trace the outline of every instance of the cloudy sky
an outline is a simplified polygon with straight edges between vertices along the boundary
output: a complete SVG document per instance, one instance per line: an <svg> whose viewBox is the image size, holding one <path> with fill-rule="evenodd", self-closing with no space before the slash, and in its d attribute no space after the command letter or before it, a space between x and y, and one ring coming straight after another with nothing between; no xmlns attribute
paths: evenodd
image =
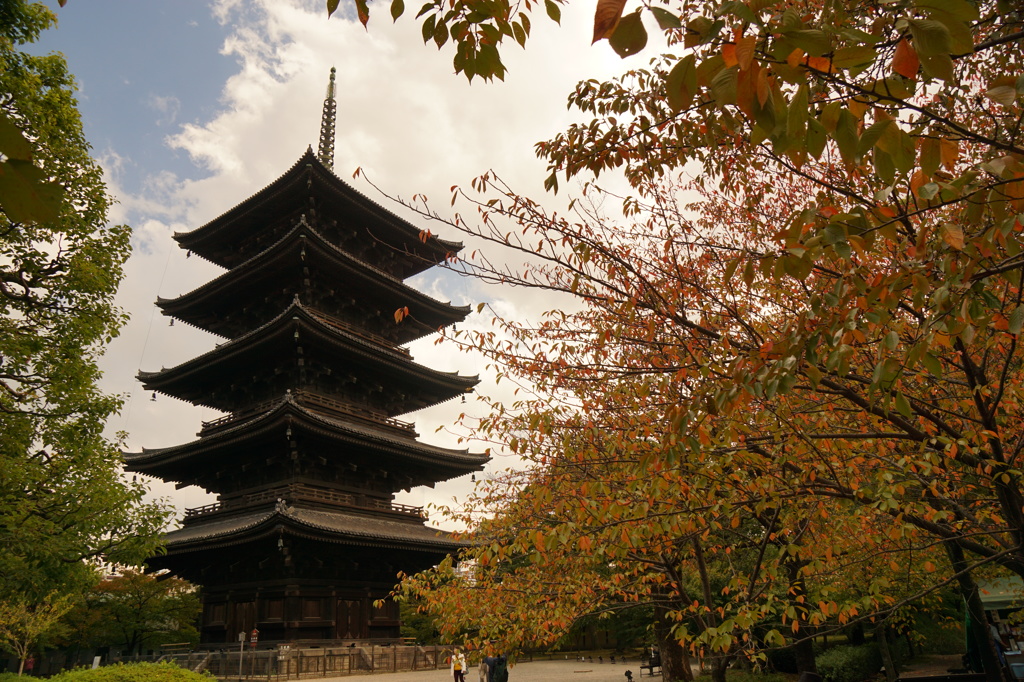
<svg viewBox="0 0 1024 682"><path fill-rule="evenodd" d="M538 15L526 50L508 46L505 61L510 70L504 82L469 82L452 71L450 46L441 52L421 42L418 23L409 15L393 25L384 3L372 4L369 32L354 20L349 2L328 21L323 0L70 0L63 9L51 1L60 22L34 50L63 52L80 85L79 101L87 135L107 172L110 189L119 201L113 219L134 227L134 250L120 294L120 304L131 313L131 322L108 351L104 364L106 389L127 395L125 409L111 422L111 431L127 431L127 449L165 447L193 439L201 421L219 414L160 395L154 401L135 381L135 372L173 366L211 348L218 339L183 325L170 326L154 305L157 296L175 297L218 275L216 268L195 257L187 260L170 235L198 227L265 186L290 167L309 145L316 146L329 68L337 67L338 108L335 172L372 198L385 201L351 173L360 166L379 187L396 196L425 193L439 209L449 206L449 189L493 168L523 193L541 196L545 165L534 157L532 144L561 130L571 118L564 102L577 81L644 64L639 56L623 63L606 44L589 45L593 6L581 4L565 8L561 27ZM435 272L419 278L413 284L438 298L460 304L490 303L511 314L527 315L541 305L526 292L483 290L475 282ZM494 392L480 360L428 341L412 347L418 362L441 370L484 375L481 391ZM453 438L436 429L450 425L462 409L473 411L473 400L404 417L416 420L422 441L454 446ZM414 491L401 501L419 505L448 504L470 485L462 479L435 488ZM155 484L153 489L183 508L211 501L202 491ZM489 472L510 464L497 456Z"/></svg>

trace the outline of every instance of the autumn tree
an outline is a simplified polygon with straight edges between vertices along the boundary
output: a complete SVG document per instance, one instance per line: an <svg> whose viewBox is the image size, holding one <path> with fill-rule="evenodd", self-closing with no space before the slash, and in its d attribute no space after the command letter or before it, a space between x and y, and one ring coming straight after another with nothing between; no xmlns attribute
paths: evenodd
<svg viewBox="0 0 1024 682"><path fill-rule="evenodd" d="M805 578L824 575L830 563L892 552L893 564L933 574L932 586L956 579L969 599L978 566L1024 575L1021 403L1021 233L1024 229L1023 20L1019 4L992 0L899 0L892 2L654 1L625 14L622 0L598 1L593 40L607 39L623 57L642 51L655 25L668 48L609 82L583 81L568 100L585 119L536 149L550 163L547 185L619 170L634 191L621 199L622 220L585 211L561 218L487 174L455 198L479 212L444 219L450 227L524 255L526 265L503 268L494 252L456 264L477 277L565 293L573 301L535 325L507 320L507 338L483 334L459 339L490 354L508 376L545 393L540 400L497 406L480 431L519 452L547 452L583 413L607 434L607 460L632 469L622 483L641 496L659 471L681 471L660 494L690 508L693 527L670 528L665 542L739 525L780 510L782 555L799 558L795 578L781 591L751 589L750 614L779 598L791 609L789 637L803 624L883 610L899 600L881 573L860 608L852 599L792 602ZM536 3L436 1L419 9L425 40L454 45L454 67L468 76L502 77L501 50L506 37L525 45ZM708 647L728 631L734 648L753 623L733 619L697 636ZM590 528L618 524L613 505L590 507L593 490L580 488ZM612 410L647 418L657 429L609 430ZM639 440L657 443L648 456L628 458ZM542 481L550 464L540 456L530 473ZM543 408L554 396L567 399L562 414ZM546 0L545 12L557 20L559 2ZM427 219L443 219L428 206L419 206ZM887 545L907 541L900 553Z"/></svg>
<svg viewBox="0 0 1024 682"><path fill-rule="evenodd" d="M736 657L758 658L759 649L798 641L809 646L815 628L837 628L867 614L888 613L927 592L933 582L928 566L943 562L931 539L902 525L893 525L883 513L827 498L805 499L796 488L771 494L772 478L781 473L734 450L687 458L683 438L673 435L674 406L679 399L672 372L655 377L640 367L621 367L618 376L609 377L610 358L596 362L577 357L557 371L529 375L536 398L522 390L519 404L495 406L478 433L522 455L530 465L484 483L478 494L463 502L457 519L472 527L473 548L461 558L474 569L466 575L448 565L405 581L402 590L432 604L448 637L471 629L478 647L495 640L512 647L549 646L584 616L640 609L653 611L653 633L659 642L667 679L688 679L692 657L703 658L719 680ZM548 334L603 336L608 329L597 310L588 309L578 317L561 316L548 327L528 330L517 352L543 347L538 340ZM508 356L500 358L507 377L520 375L520 363ZM529 365L540 361L536 349L521 357ZM813 670L813 653L804 654L803 668ZM633 362L651 362L650 354L634 355ZM563 346L556 357L567 362L571 356Z"/></svg>
<svg viewBox="0 0 1024 682"><path fill-rule="evenodd" d="M192 644L198 643L199 634L196 625L201 607L196 587L184 580L171 576L157 576L127 569L119 574L106 577L94 588L88 592L78 606L68 616L69 625L73 630L72 640L84 646L113 646L127 653L137 653L161 644L186 642Z"/></svg>
<svg viewBox="0 0 1024 682"><path fill-rule="evenodd" d="M124 322L124 314L112 302L131 248L127 226L107 225L109 201L99 167L89 155L74 97L75 84L61 55L32 56L22 49L56 20L44 4L14 0L0 10L0 142L31 145L30 154L3 148L6 162L0 173L0 283L0 485L0 601L9 606L41 604L51 595L77 592L98 578L89 561L139 562L154 550L169 512L161 505L145 502L143 484L122 480L118 445L103 436L106 419L120 408L120 398L99 391L97 359ZM8 201L10 164L29 164L62 189L57 214L44 220L33 211Z"/></svg>

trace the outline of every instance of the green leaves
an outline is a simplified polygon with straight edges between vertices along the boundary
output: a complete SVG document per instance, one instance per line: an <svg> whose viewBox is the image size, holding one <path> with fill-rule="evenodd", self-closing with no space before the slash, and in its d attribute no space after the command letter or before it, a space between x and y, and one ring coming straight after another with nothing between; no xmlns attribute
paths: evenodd
<svg viewBox="0 0 1024 682"><path fill-rule="evenodd" d="M405 9L405 5L403 0L392 0L390 10L393 21L397 21L400 16L404 13Z"/></svg>
<svg viewBox="0 0 1024 682"><path fill-rule="evenodd" d="M616 53L623 58L640 52L647 44L648 36L641 19L641 13L639 9L635 12L627 15L620 20L610 37L609 42Z"/></svg>
<svg viewBox="0 0 1024 682"><path fill-rule="evenodd" d="M0 113L0 152L10 159L24 161L31 161L34 149L32 145L25 137L21 130L6 114Z"/></svg>
<svg viewBox="0 0 1024 682"><path fill-rule="evenodd" d="M732 66L720 70L714 75L711 81L710 86L711 93L719 105L735 104L737 100L737 95L739 72L739 66Z"/></svg>
<svg viewBox="0 0 1024 682"><path fill-rule="evenodd" d="M991 100L1005 107L1012 107L1016 99L1024 93L1024 76L1017 78L1010 76L1006 76L992 80L985 92L985 96Z"/></svg>
<svg viewBox="0 0 1024 682"><path fill-rule="evenodd" d="M948 29L942 22L926 19L909 19L908 23L913 36L917 53L923 57L942 55L949 55L952 49L952 39Z"/></svg>
<svg viewBox="0 0 1024 682"><path fill-rule="evenodd" d="M877 55L875 48L869 45L854 45L852 46L840 48L835 51L832 61L834 66L839 69L851 69L857 67L865 66L871 63Z"/></svg>
<svg viewBox="0 0 1024 682"><path fill-rule="evenodd" d="M666 81L666 92L669 104L673 111L677 112L690 106L697 91L696 56L691 54L681 59L672 69Z"/></svg>
<svg viewBox="0 0 1024 682"><path fill-rule="evenodd" d="M11 221L22 223L33 222L46 222L56 220L60 211L64 194L60 185L52 181L43 170L32 163L34 148L21 130L7 115L0 112L0 153L8 158L0 162L0 208Z"/></svg>
<svg viewBox="0 0 1024 682"><path fill-rule="evenodd" d="M1008 321L1008 333L1015 335L1019 335L1024 325L1024 306L1017 306L1012 312Z"/></svg>
<svg viewBox="0 0 1024 682"><path fill-rule="evenodd" d="M916 8L944 26L948 35L950 53L936 53L938 54L967 55L972 53L974 49L974 41L970 24L979 20L979 12L975 5L965 0L922 0L916 3ZM940 42L946 39L938 36Z"/></svg>
<svg viewBox="0 0 1024 682"><path fill-rule="evenodd" d="M801 85L797 90L790 103L787 114L787 135L793 138L802 139L805 135L808 113L808 89L806 85Z"/></svg>
<svg viewBox="0 0 1024 682"><path fill-rule="evenodd" d="M546 14L551 20L557 23L560 23L561 17L561 12L557 3L552 0L544 0L545 10Z"/></svg>
<svg viewBox="0 0 1024 682"><path fill-rule="evenodd" d="M46 222L56 220L59 214L64 193L60 185L50 181L44 172L29 161L10 160L0 162L0 207L10 220L21 223L34 222Z"/></svg>
<svg viewBox="0 0 1024 682"><path fill-rule="evenodd" d="M659 26L663 30L678 29L682 28L682 23L677 15L670 12L660 7L651 7L650 11L652 12Z"/></svg>
<svg viewBox="0 0 1024 682"><path fill-rule="evenodd" d="M801 29L799 30L784 31L783 35L786 40L809 55L819 57L831 51L831 45L827 35L823 31L815 29Z"/></svg>
<svg viewBox="0 0 1024 682"><path fill-rule="evenodd" d="M971 22L979 20L980 17L977 5L967 0L916 0L914 4L915 8L926 13L933 14L937 12L941 12L956 20L963 22Z"/></svg>

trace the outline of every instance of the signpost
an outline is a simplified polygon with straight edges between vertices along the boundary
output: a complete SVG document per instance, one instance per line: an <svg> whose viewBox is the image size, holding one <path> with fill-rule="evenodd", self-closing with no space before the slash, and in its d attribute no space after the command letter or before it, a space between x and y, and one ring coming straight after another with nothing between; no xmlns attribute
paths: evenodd
<svg viewBox="0 0 1024 682"><path fill-rule="evenodd" d="M238 638L240 645L239 671L238 678L240 682L241 682L242 678L243 668L244 647L246 639L246 633L243 631L239 633Z"/></svg>

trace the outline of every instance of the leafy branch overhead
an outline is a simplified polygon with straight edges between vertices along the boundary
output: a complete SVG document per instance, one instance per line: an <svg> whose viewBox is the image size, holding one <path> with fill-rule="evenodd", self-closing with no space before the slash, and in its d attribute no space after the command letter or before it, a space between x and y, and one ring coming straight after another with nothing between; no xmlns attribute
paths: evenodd
<svg viewBox="0 0 1024 682"><path fill-rule="evenodd" d="M470 81L476 76L489 80L496 78L503 81L506 69L500 58L500 45L506 38L511 39L521 47L525 47L532 25L530 17L539 0L526 0L513 6L506 0L486 0L482 2L474 0L430 0L419 9L416 18L422 20L422 36L425 43L433 42L440 50L450 41L455 45L454 68L457 73L464 73ZM561 17L560 5L566 0L542 0L546 16L557 23ZM369 20L369 0L354 0L358 19L365 27ZM406 11L404 0L391 0L390 14L396 22ZM340 0L327 0L326 5L329 17L340 7Z"/></svg>

